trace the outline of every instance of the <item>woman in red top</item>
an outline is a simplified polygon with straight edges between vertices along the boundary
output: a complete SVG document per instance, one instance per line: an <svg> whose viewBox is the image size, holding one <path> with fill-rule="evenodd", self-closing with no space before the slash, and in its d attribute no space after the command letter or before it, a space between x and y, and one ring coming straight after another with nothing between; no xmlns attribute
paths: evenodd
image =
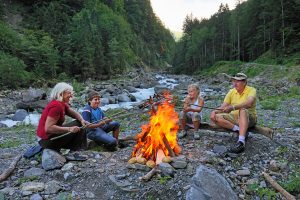
<svg viewBox="0 0 300 200"><path fill-rule="evenodd" d="M81 116L81 115L72 109L69 105L70 100L73 96L73 87L66 83L62 82L55 85L50 95L50 101L43 111L41 116L37 130L37 135L39 140L39 144L44 148L59 150L62 148L74 150L77 150L86 148L86 135L84 130L79 127L87 125L85 121ZM65 114L77 120L63 125L65 120ZM59 138L50 140L50 139L59 135L69 132L71 133Z"/></svg>

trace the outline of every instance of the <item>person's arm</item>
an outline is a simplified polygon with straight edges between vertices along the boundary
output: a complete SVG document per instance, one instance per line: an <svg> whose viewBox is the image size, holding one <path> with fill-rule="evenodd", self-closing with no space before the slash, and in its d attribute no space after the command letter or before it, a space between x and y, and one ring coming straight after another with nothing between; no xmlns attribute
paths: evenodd
<svg viewBox="0 0 300 200"><path fill-rule="evenodd" d="M249 96L246 101L240 104L236 105L233 106L234 110L238 110L244 108L248 109L249 108L253 107L253 106L255 102L255 97L251 96Z"/></svg>
<svg viewBox="0 0 300 200"><path fill-rule="evenodd" d="M52 117L48 116L46 119L45 126L45 130L46 134L50 135L57 134L62 134L67 132L71 132L75 133L79 131L80 131L80 127L74 126L70 127L66 127L58 126L57 124L58 120Z"/></svg>

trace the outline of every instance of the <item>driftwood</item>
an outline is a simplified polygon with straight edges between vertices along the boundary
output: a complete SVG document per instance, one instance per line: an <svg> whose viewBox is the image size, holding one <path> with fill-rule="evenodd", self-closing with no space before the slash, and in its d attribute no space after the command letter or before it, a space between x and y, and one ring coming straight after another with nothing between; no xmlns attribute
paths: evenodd
<svg viewBox="0 0 300 200"><path fill-rule="evenodd" d="M296 198L292 195L289 193L283 188L270 176L267 173L263 172L262 173L264 177L273 187L275 189L283 195L286 199L291 200L296 200Z"/></svg>
<svg viewBox="0 0 300 200"><path fill-rule="evenodd" d="M14 170L19 160L21 159L22 155L18 155L12 162L8 168L0 175L0 182L1 182L7 179L11 174Z"/></svg>
<svg viewBox="0 0 300 200"><path fill-rule="evenodd" d="M157 165L152 169L150 170L152 171L150 171L145 175L141 177L138 178L143 181L147 181L151 179L155 174L160 173L160 171Z"/></svg>

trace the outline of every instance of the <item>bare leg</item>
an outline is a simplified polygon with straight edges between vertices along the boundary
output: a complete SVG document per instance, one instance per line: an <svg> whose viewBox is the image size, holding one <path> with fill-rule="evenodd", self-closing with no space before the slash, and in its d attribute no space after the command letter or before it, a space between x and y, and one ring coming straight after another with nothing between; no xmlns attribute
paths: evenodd
<svg viewBox="0 0 300 200"><path fill-rule="evenodd" d="M118 140L119 132L119 128L118 128L114 131L113 132L113 137Z"/></svg>
<svg viewBox="0 0 300 200"><path fill-rule="evenodd" d="M186 120L185 119L181 119L180 121L181 123L180 124L180 128L181 130L185 130L186 124Z"/></svg>
<svg viewBox="0 0 300 200"><path fill-rule="evenodd" d="M243 109L241 109L239 115L240 115L239 118L239 128L240 126L239 135L242 136L246 136L246 134L248 127L249 124L248 119L247 112Z"/></svg>
<svg viewBox="0 0 300 200"><path fill-rule="evenodd" d="M194 128L195 132L196 130L197 132L200 126L200 121L193 121Z"/></svg>

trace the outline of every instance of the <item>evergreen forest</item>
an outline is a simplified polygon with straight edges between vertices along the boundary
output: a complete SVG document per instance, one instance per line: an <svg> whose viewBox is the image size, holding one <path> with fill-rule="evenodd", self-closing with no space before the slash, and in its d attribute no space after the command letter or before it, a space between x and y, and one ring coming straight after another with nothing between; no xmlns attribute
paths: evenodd
<svg viewBox="0 0 300 200"><path fill-rule="evenodd" d="M209 68L219 61L236 61L251 62L264 57L272 58L277 64L284 62L285 58L299 55L300 47L300 0L260 0L236 1L237 7L231 11L226 4L221 4L218 11L208 19L196 19L192 15L187 15L183 25L183 37L176 42L170 30L166 29L163 24L153 11L150 0L75 0L71 1L63 0L30 0L24 1L14 0L1 0L0 9L0 88L10 88L27 87L31 85L41 85L50 81L71 79L83 81L89 78L100 80L108 79L116 73L125 73L134 67L145 67L155 70L172 65L172 72L189 74Z"/></svg>

